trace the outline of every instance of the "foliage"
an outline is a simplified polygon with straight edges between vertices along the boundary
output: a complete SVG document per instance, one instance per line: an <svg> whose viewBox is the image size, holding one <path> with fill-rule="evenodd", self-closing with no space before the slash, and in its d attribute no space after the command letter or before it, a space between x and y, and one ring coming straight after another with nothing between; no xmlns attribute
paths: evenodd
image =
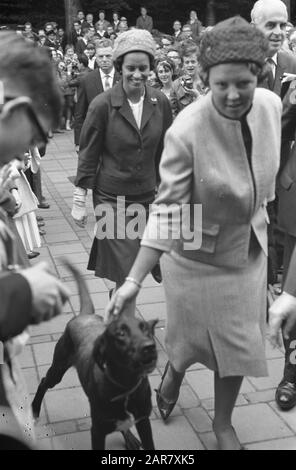
<svg viewBox="0 0 296 470"><path fill-rule="evenodd" d="M141 5L145 4L149 14L153 17L156 28L162 31L171 32L173 21L178 18L182 23L187 20L191 9L197 10L199 17L204 24L206 24L208 0L72 0L75 10L81 6L85 12L90 12L97 16L99 9L105 9L107 18L110 18L112 10L119 10L120 14L128 17L130 24L135 24L136 19L139 15ZM1 24L11 23L20 24L24 24L25 21L30 20L37 28L51 19L58 21L59 25L64 25L65 20L64 7L64 0L0 0ZM218 21L236 14L240 14L249 20L250 16L250 12L255 0L215 0L215 9L217 22ZM292 19L295 19L296 11L296 2L291 0Z"/></svg>

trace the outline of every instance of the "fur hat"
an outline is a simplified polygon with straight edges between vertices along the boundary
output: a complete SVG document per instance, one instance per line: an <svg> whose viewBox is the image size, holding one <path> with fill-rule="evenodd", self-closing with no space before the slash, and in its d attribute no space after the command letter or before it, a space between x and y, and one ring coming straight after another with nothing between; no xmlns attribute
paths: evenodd
<svg viewBox="0 0 296 470"><path fill-rule="evenodd" d="M204 34L200 48L200 56L199 61L203 69L206 70L215 65L234 62L254 62L260 66L264 65L267 55L269 47L268 41L262 32L239 16L236 16L219 23L212 29Z"/></svg>
<svg viewBox="0 0 296 470"><path fill-rule="evenodd" d="M148 31L144 30L137 29L133 29L122 33L117 37L114 43L113 56L113 61L115 61L120 57L128 53L133 52L144 52L148 54L154 58L156 50L156 46L152 36Z"/></svg>

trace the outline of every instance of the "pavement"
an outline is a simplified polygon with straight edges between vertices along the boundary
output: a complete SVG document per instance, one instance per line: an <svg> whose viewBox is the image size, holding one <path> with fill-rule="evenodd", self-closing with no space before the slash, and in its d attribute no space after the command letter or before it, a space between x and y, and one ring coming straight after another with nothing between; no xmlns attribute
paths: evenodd
<svg viewBox="0 0 296 470"><path fill-rule="evenodd" d="M94 219L91 215L86 229L81 229L74 224L70 215L72 200L73 185L68 178L76 174L77 156L74 148L72 131L62 134L55 134L48 147L47 154L42 160L43 191L50 204L50 209L37 211L44 217L46 234L42 239L41 254L33 263L45 260L49 263L54 273L61 278L72 293L70 300L65 307L62 315L49 322L32 327L30 339L21 357L21 362L32 399L41 379L45 374L52 360L54 346L64 330L66 324L79 309L79 300L75 283L72 277L62 264L61 257L66 255L82 273L88 285L97 313L102 314L108 301L108 281L97 278L86 267L93 236ZM269 378L245 378L237 402L233 416L233 423L242 444L249 450L296 450L296 409L286 412L279 411L274 400L275 389L282 377L283 365L283 350L272 348L267 337L266 347L269 369ZM156 449L163 450L217 450L217 444L212 429L212 423L214 404L213 373L200 364L196 364L188 370L181 388L179 401L166 425L161 421L153 392L153 410L151 419ZM36 426L39 445L44 449L61 450L65 449L86 450L91 449L90 430L91 425L88 402L79 384L75 369L71 369L66 374L60 384L46 394L40 418ZM166 318L166 308L163 289L149 276L145 281L137 302L137 311L145 320L159 318L156 330L158 357L157 369L150 375L151 389L157 388L167 359L164 347L164 330ZM106 445L108 450L124 449L123 440L119 432L108 435ZM88 200L89 214L93 214L91 196Z"/></svg>

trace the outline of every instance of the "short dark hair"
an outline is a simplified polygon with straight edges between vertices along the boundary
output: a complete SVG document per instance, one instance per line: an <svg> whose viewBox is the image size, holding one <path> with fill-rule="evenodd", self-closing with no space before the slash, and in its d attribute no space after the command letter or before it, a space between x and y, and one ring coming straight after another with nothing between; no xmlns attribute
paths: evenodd
<svg viewBox="0 0 296 470"><path fill-rule="evenodd" d="M87 68L89 63L89 60L87 56L83 54L84 55L79 56L78 58L78 62L82 64L83 65Z"/></svg>
<svg viewBox="0 0 296 470"><path fill-rule="evenodd" d="M56 74L54 68L46 50L37 46L32 42L25 41L25 39L11 31L7 32L0 32L0 80L2 79L16 83L32 99L33 105L37 111L50 119L55 126L59 119L62 102L62 96L56 78Z"/></svg>
<svg viewBox="0 0 296 470"><path fill-rule="evenodd" d="M91 28L86 26L82 28L81 32L83 36L88 33L89 33L90 29Z"/></svg>

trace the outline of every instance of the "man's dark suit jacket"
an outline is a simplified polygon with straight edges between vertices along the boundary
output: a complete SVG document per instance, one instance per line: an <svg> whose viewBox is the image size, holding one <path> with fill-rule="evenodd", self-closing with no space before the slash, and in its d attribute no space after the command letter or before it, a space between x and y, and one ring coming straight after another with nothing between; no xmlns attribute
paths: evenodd
<svg viewBox="0 0 296 470"><path fill-rule="evenodd" d="M83 39L81 38L80 37L77 41L75 48L75 51L79 58L80 57L83 55L83 54L87 46L87 45Z"/></svg>
<svg viewBox="0 0 296 470"><path fill-rule="evenodd" d="M284 73L291 73L296 74L296 59L295 54L284 51L279 51L277 57L277 64L274 82L272 89L268 84L267 78L261 85L263 87L269 89L274 92L283 99L286 92L287 92L288 86L282 86L281 79Z"/></svg>
<svg viewBox="0 0 296 470"><path fill-rule="evenodd" d="M95 70L87 74L82 80L78 89L77 102L75 112L74 135L75 145L79 145L80 135L83 123L86 117L89 105L94 98L98 95L104 91L100 73L100 69L95 69ZM120 80L120 76L118 72L115 72L112 87Z"/></svg>

